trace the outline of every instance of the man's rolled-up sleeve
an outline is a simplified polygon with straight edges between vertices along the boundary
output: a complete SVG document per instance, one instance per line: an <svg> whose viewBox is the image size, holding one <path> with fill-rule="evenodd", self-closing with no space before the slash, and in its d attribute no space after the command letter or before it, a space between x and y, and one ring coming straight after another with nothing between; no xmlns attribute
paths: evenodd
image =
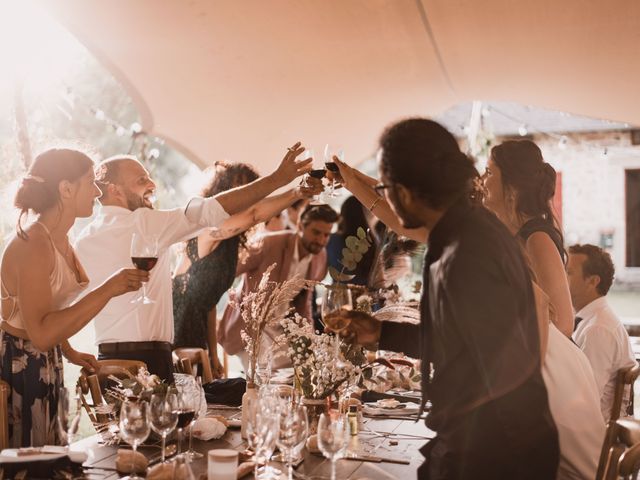
<svg viewBox="0 0 640 480"><path fill-rule="evenodd" d="M204 227L216 227L229 218L229 215L215 198L211 197L212 198L193 197L188 203L185 209L185 215L189 221Z"/></svg>

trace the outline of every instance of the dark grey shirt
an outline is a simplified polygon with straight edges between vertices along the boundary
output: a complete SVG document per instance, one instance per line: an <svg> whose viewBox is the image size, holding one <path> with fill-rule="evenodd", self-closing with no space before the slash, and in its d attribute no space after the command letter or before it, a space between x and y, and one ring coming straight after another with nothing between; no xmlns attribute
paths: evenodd
<svg viewBox="0 0 640 480"><path fill-rule="evenodd" d="M459 201L448 210L431 232L424 264L420 325L384 323L379 348L404 352L422 360L423 401L431 400L432 408L426 424L435 431L451 428L471 411L518 388L523 393L530 388L537 394L531 396L539 405L522 405L524 409L535 408L547 411L546 392L540 372L539 338L534 298L529 271L517 241L497 218L483 207L472 206L466 201Z"/></svg>

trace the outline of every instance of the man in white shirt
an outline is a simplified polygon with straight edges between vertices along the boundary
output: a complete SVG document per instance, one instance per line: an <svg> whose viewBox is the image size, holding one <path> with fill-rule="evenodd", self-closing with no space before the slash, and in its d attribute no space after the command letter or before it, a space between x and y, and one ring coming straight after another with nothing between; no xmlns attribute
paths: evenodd
<svg viewBox="0 0 640 480"><path fill-rule="evenodd" d="M210 198L192 198L185 207L166 210L154 210L150 201L156 187L146 169L134 157L126 156L111 157L96 167L96 182L103 193L100 199L102 207L92 222L81 233L76 243L76 252L90 279L89 291L118 269L131 266L131 243L134 232L150 239L154 234L158 240L158 261L151 271L150 279L146 286L147 295L154 304L131 303L136 294L126 294L113 299L93 320L100 359L114 358L139 360L146 363L149 371L168 381L172 381L171 345L174 333L173 320L171 270L169 249L174 244L192 237L204 228L211 227L225 228L224 223L230 216L241 212L310 169L312 159L297 160L297 156L305 149L297 142L287 153L279 166L272 174L262 177L247 185L227 191Z"/></svg>
<svg viewBox="0 0 640 480"><path fill-rule="evenodd" d="M626 329L609 306L606 297L614 277L614 267L609 254L597 246L587 244L583 245L574 245L569 248L569 257L567 265L567 274L573 306L576 313L576 327L573 334L573 339L586 355L591 364L601 396L601 411L606 421L610 418L617 373L619 369L635 365L635 359ZM625 415L627 407L628 392L626 392L620 414Z"/></svg>

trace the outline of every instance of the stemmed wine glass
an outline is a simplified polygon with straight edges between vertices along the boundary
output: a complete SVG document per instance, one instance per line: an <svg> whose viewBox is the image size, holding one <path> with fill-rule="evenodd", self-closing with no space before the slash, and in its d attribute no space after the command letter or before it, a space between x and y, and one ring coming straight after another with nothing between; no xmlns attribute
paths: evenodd
<svg viewBox="0 0 640 480"><path fill-rule="evenodd" d="M72 397L70 392L65 387L61 387L59 391L58 408L58 424L61 435L62 443L70 446L73 442L74 437L78 431L82 408L81 405L79 387L76 387L75 397Z"/></svg>
<svg viewBox="0 0 640 480"><path fill-rule="evenodd" d="M195 408L191 397L189 394L189 389L183 386L177 388L178 393L177 397L178 403L178 407L176 411L178 418L177 424L178 434L178 455L182 454L183 429L191 424L195 416Z"/></svg>
<svg viewBox="0 0 640 480"><path fill-rule="evenodd" d="M259 385L261 388L270 384L272 373L272 362L273 354L271 350L267 350L266 352L261 352L257 359L256 366L256 376L259 382Z"/></svg>
<svg viewBox="0 0 640 480"><path fill-rule="evenodd" d="M352 299L350 290L346 285L337 284L325 288L321 309L321 314L323 323L334 331L335 335L335 357L337 362L340 363L340 331L344 329L349 325L350 321L341 314L341 311L352 310Z"/></svg>
<svg viewBox="0 0 640 480"><path fill-rule="evenodd" d="M292 404L288 403L280 410L280 418L279 433L276 444L281 452L286 464L288 471L288 479L292 480L293 476L293 463L299 454L298 449L299 445L304 445L308 435L308 420L306 407L299 404Z"/></svg>
<svg viewBox="0 0 640 480"><path fill-rule="evenodd" d="M158 260L159 238L157 234L143 235L139 233L134 233L132 237L130 253L133 264L139 269L147 271L151 271L156 264ZM146 296L146 284L142 285L142 294L133 299L131 303L151 304L156 302Z"/></svg>
<svg viewBox="0 0 640 480"><path fill-rule="evenodd" d="M266 479L277 478L280 472L269 468L268 463L275 449L277 438L279 434L279 410L274 399L265 397L259 398L249 400L247 407L249 411L247 429L247 438L249 447L253 450L255 463L254 472L254 478L259 479ZM266 463L260 474L259 472L260 464Z"/></svg>
<svg viewBox="0 0 640 480"><path fill-rule="evenodd" d="M176 428L178 420L178 416L176 412L178 408L178 402L176 394L171 392L167 392L164 394L153 394L151 398L150 409L151 429L162 437L161 463L165 463L165 453L166 437Z"/></svg>
<svg viewBox="0 0 640 480"><path fill-rule="evenodd" d="M330 460L331 464L331 480L336 480L336 461L344 456L348 445L349 435L349 429L347 419L342 415L323 414L320 417L318 425L318 446L324 456Z"/></svg>
<svg viewBox="0 0 640 480"><path fill-rule="evenodd" d="M327 171L323 168L312 168L303 178L303 186L308 187L310 186L308 182L308 177L312 177L321 180L325 177ZM314 158L314 164L316 163L314 157L313 150L306 150L302 155L302 159ZM317 204L321 203L319 199L319 195L314 195L309 202L312 204Z"/></svg>
<svg viewBox="0 0 640 480"><path fill-rule="evenodd" d="M148 438L151 429L149 419L149 404L145 401L127 401L123 403L121 408L119 425L120 429L120 435L125 441L131 445L134 453L132 456L132 471L130 476L124 477L130 480L143 478L137 475L135 471L135 454L138 446Z"/></svg>
<svg viewBox="0 0 640 480"><path fill-rule="evenodd" d="M203 405L202 406L204 395L201 377L196 377L194 382L187 389L190 400L190 402L194 409L194 415L192 420L189 425L189 449L185 454L189 460L199 459L203 457L203 454L196 451L192 448L193 428L196 420L200 418Z"/></svg>
<svg viewBox="0 0 640 480"><path fill-rule="evenodd" d="M333 157L336 156L339 160L344 161L344 151L341 149L332 149L329 144L326 144L324 151L324 160L326 169L334 173L339 173L339 169L338 165L334 162ZM332 179L329 185L329 191L327 194L328 197L336 197L338 196L335 191L335 180Z"/></svg>

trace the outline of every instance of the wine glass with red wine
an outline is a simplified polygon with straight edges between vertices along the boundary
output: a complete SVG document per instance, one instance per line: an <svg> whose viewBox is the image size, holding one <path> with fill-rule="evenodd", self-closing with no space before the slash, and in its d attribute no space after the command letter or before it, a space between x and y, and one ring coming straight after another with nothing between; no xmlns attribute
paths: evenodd
<svg viewBox="0 0 640 480"><path fill-rule="evenodd" d="M188 389L183 386L181 387L177 387L178 408L173 412L177 414L178 419L177 423L178 441L178 455L182 454L183 429L191 424L195 417L195 408L192 397L190 397Z"/></svg>
<svg viewBox="0 0 640 480"><path fill-rule="evenodd" d="M143 235L139 233L134 233L132 237L131 248L131 259L136 268L147 271L151 271L158 261L158 235L153 234L149 235ZM150 304L156 302L146 296L146 284L142 285L142 294L133 299L130 303L137 303Z"/></svg>

